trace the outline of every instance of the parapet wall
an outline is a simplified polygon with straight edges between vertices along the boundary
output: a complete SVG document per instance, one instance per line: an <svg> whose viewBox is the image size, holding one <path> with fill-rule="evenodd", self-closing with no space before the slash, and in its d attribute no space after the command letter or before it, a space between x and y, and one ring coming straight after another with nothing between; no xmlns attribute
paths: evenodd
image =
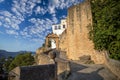
<svg viewBox="0 0 120 80"><path fill-rule="evenodd" d="M120 80L120 61L115 60L111 59L108 57L108 53L107 52L103 53L105 54L105 63L104 64L116 75L119 79L117 80Z"/></svg>
<svg viewBox="0 0 120 80"><path fill-rule="evenodd" d="M120 61L115 60L110 58L109 57L108 53L106 51L100 52L96 51L95 53L91 55L91 59L97 64L103 64L107 66L107 68L111 70L119 79L118 80L120 79Z"/></svg>
<svg viewBox="0 0 120 80"><path fill-rule="evenodd" d="M31 66L19 67L18 67L13 70L9 73L9 80L56 80L57 76L56 78L56 71L55 73L56 69L56 65L54 64L48 64L46 65Z"/></svg>
<svg viewBox="0 0 120 80"><path fill-rule="evenodd" d="M36 61L37 65L42 65L49 64L53 64L55 62L49 57L47 57L49 56L43 53L40 54L36 54Z"/></svg>

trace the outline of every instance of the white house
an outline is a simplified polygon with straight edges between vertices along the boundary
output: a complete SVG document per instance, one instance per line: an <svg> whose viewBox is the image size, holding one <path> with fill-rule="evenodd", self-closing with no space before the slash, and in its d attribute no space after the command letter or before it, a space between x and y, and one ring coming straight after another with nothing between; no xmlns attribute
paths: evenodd
<svg viewBox="0 0 120 80"><path fill-rule="evenodd" d="M58 36L62 34L63 31L67 28L67 24L66 19L62 19L60 24L58 24L52 25L52 31L53 33L58 35Z"/></svg>

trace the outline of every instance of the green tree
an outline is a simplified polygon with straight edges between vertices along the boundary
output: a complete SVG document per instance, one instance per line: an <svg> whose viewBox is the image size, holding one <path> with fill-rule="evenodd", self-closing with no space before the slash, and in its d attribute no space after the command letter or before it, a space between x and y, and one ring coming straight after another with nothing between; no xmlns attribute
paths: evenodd
<svg viewBox="0 0 120 80"><path fill-rule="evenodd" d="M9 66L13 60L14 58L10 56L6 59L5 59L3 67L6 71L9 71Z"/></svg>
<svg viewBox="0 0 120 80"><path fill-rule="evenodd" d="M31 54L31 53L28 52L26 53L23 54L23 53L16 56L12 62L9 67L9 70L11 70L16 67L19 66L24 66L33 65L34 63L34 58Z"/></svg>
<svg viewBox="0 0 120 80"><path fill-rule="evenodd" d="M119 12L120 8L120 1L116 0L91 0L92 7L93 23L93 27L90 32L90 39L92 39L95 45L95 49L102 51L102 50L106 50L110 53L110 57L114 59L120 60L120 18L119 14L120 16L120 10Z"/></svg>
<svg viewBox="0 0 120 80"><path fill-rule="evenodd" d="M5 57L1 57L0 59L0 63L5 62Z"/></svg>

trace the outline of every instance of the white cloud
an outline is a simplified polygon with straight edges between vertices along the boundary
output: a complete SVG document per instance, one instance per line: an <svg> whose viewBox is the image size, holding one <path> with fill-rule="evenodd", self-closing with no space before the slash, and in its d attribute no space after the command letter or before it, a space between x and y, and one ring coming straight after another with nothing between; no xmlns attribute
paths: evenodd
<svg viewBox="0 0 120 80"><path fill-rule="evenodd" d="M41 3L41 0L13 0L13 3L12 10L16 15L21 16L25 16L23 17L30 16L31 16L33 12L33 10L36 5L36 3Z"/></svg>
<svg viewBox="0 0 120 80"><path fill-rule="evenodd" d="M6 30L6 32L7 34L18 35L18 32L14 30Z"/></svg>
<svg viewBox="0 0 120 80"><path fill-rule="evenodd" d="M59 0L50 0L49 3L48 7L48 11L51 15L52 14L56 13L56 9L59 5Z"/></svg>
<svg viewBox="0 0 120 80"><path fill-rule="evenodd" d="M6 11L0 11L0 14L3 15L3 13L5 17L11 17L12 15L10 12Z"/></svg>
<svg viewBox="0 0 120 80"><path fill-rule="evenodd" d="M64 19L68 16L64 15L59 18Z"/></svg>
<svg viewBox="0 0 120 80"><path fill-rule="evenodd" d="M48 29L50 29L53 22L49 19L48 18L44 19L37 19L33 18L29 20L30 22L34 24L34 25L30 27L30 31L34 34L35 33L40 33Z"/></svg>
<svg viewBox="0 0 120 80"><path fill-rule="evenodd" d="M52 14L56 13L55 6L49 6L48 9L50 10L48 10L50 14Z"/></svg>
<svg viewBox="0 0 120 80"><path fill-rule="evenodd" d="M15 29L15 30L19 30L19 25L22 21L18 18L9 12L7 11L0 11L0 20L2 24L0 24L4 26L3 27Z"/></svg>
<svg viewBox="0 0 120 80"><path fill-rule="evenodd" d="M49 32L50 34L50 30L53 23L58 23L57 14L56 16L57 9L62 9L67 8L73 4L75 4L79 2L79 0L48 0L49 2L47 6L46 7L46 3L43 3L44 6L37 5L41 3L41 0L13 0L11 10L13 12L5 11L0 11L0 26L2 26L6 28L6 33L14 35L18 35L23 37L24 38L25 38L36 41L45 38L45 37ZM34 13L38 16L38 14L41 15L43 15L47 13L47 12L51 14L52 18L50 19L46 18L42 19L36 18L31 18L30 20L29 17L33 17L34 16L30 16ZM26 21L26 19L29 19L29 22L33 25L26 26L23 30L20 30L20 26L19 26L22 22ZM65 16L60 17L63 18L67 16ZM0 1L4 1L5 0L0 0ZM18 31L20 32L17 32Z"/></svg>
<svg viewBox="0 0 120 80"><path fill-rule="evenodd" d="M33 11L37 14L41 14L43 15L49 10L46 8L42 8L44 7L37 6L35 10Z"/></svg>
<svg viewBox="0 0 120 80"><path fill-rule="evenodd" d="M82 1L83 0L49 0L49 4L48 9L50 10L48 10L50 14L52 14L56 13L56 9L62 9L70 7L70 6L78 3Z"/></svg>
<svg viewBox="0 0 120 80"><path fill-rule="evenodd" d="M44 19L32 18L28 21L34 25L26 27L22 32L21 30L20 34L26 38L29 38L35 41L39 40L44 39L45 36L49 33L50 33L49 29L50 30L53 23L53 21L47 18Z"/></svg>
<svg viewBox="0 0 120 80"><path fill-rule="evenodd" d="M39 5L36 9L36 13L40 13L41 9L41 7Z"/></svg>
<svg viewBox="0 0 120 80"><path fill-rule="evenodd" d="M2 23L0 21L0 26L2 26Z"/></svg>
<svg viewBox="0 0 120 80"><path fill-rule="evenodd" d="M4 1L5 0L0 0L0 3Z"/></svg>
<svg viewBox="0 0 120 80"><path fill-rule="evenodd" d="M54 24L58 23L58 18L57 20L56 16L53 16L52 20Z"/></svg>

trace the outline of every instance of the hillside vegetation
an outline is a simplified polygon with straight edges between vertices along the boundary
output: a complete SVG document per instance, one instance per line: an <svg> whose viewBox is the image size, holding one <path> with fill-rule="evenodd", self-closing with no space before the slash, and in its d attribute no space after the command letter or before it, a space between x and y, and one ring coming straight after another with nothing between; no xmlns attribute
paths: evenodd
<svg viewBox="0 0 120 80"><path fill-rule="evenodd" d="M4 57L0 59L0 63L4 64L3 65L3 67L7 72L13 69L18 66L26 66L33 65L35 62L34 57L33 57L31 52L24 52L26 53L21 53L16 56L17 57L12 57L4 58Z"/></svg>

